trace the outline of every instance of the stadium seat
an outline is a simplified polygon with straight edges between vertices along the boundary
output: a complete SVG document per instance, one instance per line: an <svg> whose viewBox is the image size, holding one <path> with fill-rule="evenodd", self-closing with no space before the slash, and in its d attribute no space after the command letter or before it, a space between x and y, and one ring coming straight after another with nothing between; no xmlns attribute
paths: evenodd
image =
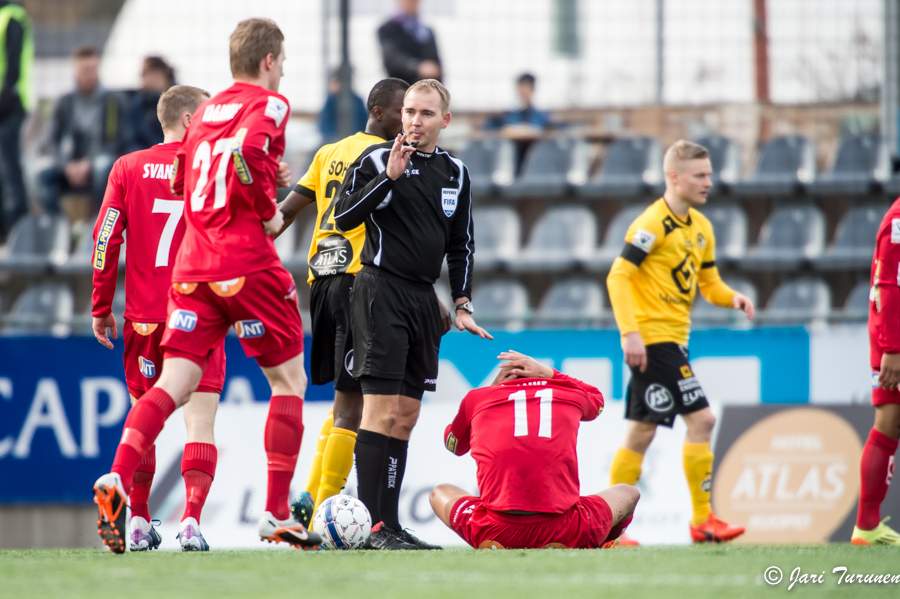
<svg viewBox="0 0 900 599"><path fill-rule="evenodd" d="M473 210L475 246L477 250L475 264L476 270L488 270L504 266L516 256L520 249L521 227L518 215L512 208L501 206L493 206Z"/></svg>
<svg viewBox="0 0 900 599"><path fill-rule="evenodd" d="M876 236L882 219L889 206L881 205L869 205L851 208L838 224L833 242L816 262L817 267L823 269L834 269L865 268L870 266L874 252Z"/></svg>
<svg viewBox="0 0 900 599"><path fill-rule="evenodd" d="M855 286L851 291L844 305L844 316L849 319L860 320L866 320L868 316L870 299L870 285L869 281L862 281Z"/></svg>
<svg viewBox="0 0 900 599"><path fill-rule="evenodd" d="M595 280L575 279L555 284L547 293L543 299L538 309L534 323L539 326L582 326L596 325L604 313L604 293L600 284Z"/></svg>
<svg viewBox="0 0 900 599"><path fill-rule="evenodd" d="M92 261L94 249L93 237L91 231L85 230L76 243L73 251L65 262L55 266L54 270L58 273L64 275L83 275L90 274L92 270Z"/></svg>
<svg viewBox="0 0 900 599"><path fill-rule="evenodd" d="M67 261L71 242L70 226L64 216L45 214L38 216L24 216L13 227L9 238L7 255L0 259L0 272L7 272L17 274L41 274Z"/></svg>
<svg viewBox="0 0 900 599"><path fill-rule="evenodd" d="M829 287L822 279L804 277L783 283L776 288L770 299L766 310L762 315L765 322L802 322L825 319L829 316L831 309L831 293Z"/></svg>
<svg viewBox="0 0 900 599"><path fill-rule="evenodd" d="M731 328L749 328L753 326L753 322L748 320L742 311L713 305L706 301L698 291L691 312L692 321L701 324L716 326L727 326ZM756 303L758 295L755 285L749 280L741 278L724 277L724 282L731 288L747 297Z"/></svg>
<svg viewBox="0 0 900 599"><path fill-rule="evenodd" d="M17 300L10 314L6 317L7 325L4 329L5 334L50 334L54 336L67 336L71 331L74 301L72 292L68 287L58 283L43 283L28 288Z"/></svg>
<svg viewBox="0 0 900 599"><path fill-rule="evenodd" d="M567 137L561 137L537 141L528 149L520 174L510 185L500 188L501 193L508 197L529 197L562 196L572 188L583 185L587 181L589 165L588 145L584 140Z"/></svg>
<svg viewBox="0 0 900 599"><path fill-rule="evenodd" d="M775 209L764 224L761 231L758 245L748 251L746 256L740 263L742 267L754 269L763 268L770 268L783 270L796 268L805 262L817 259L823 251L825 232L825 217L819 209L809 204L783 207Z"/></svg>
<svg viewBox="0 0 900 599"><path fill-rule="evenodd" d="M658 140L651 137L635 137L616 140L610 144L600 171L589 181L579 188L578 192L582 197L599 198L631 197L638 196L660 196L664 190L664 177L662 169L663 150Z"/></svg>
<svg viewBox="0 0 900 599"><path fill-rule="evenodd" d="M618 212L611 220L606 230L603 245L591 254L585 262L585 266L591 271L600 272L608 270L614 261L621 253L623 249L625 236L630 225L636 218L646 210L647 205L638 205L625 208Z"/></svg>
<svg viewBox="0 0 900 599"><path fill-rule="evenodd" d="M747 216L741 207L735 204L714 202L710 205L703 206L700 210L712 224L716 241L716 260L722 262L737 261L744 257L747 249Z"/></svg>
<svg viewBox="0 0 900 599"><path fill-rule="evenodd" d="M518 271L560 270L573 267L588 260L593 252L596 244L596 221L593 213L583 206L562 206L548 209L536 222L527 246L510 266Z"/></svg>
<svg viewBox="0 0 900 599"><path fill-rule="evenodd" d="M515 145L511 140L498 137L471 140L459 156L467 167L471 181L472 191L474 195L488 195L512 183L515 177L516 165L516 150Z"/></svg>
<svg viewBox="0 0 900 599"><path fill-rule="evenodd" d="M473 303L476 307L476 314L479 324L488 324L516 328L523 326L529 314L529 304L527 291L523 285L517 281L505 281L501 280L475 286L473 293Z"/></svg>
<svg viewBox="0 0 900 599"><path fill-rule="evenodd" d="M890 156L886 145L878 134L861 134L841 137L831 169L819 175L807 188L809 192L818 195L858 195L878 192L880 187L889 176L891 171Z"/></svg>
<svg viewBox="0 0 900 599"><path fill-rule="evenodd" d="M725 194L729 193L732 185L738 181L740 176L740 150L736 141L730 138L716 135L700 137L694 142L705 147L709 151L712 168L712 174L711 179L714 185L713 192Z"/></svg>
<svg viewBox="0 0 900 599"><path fill-rule="evenodd" d="M765 143L759 152L755 169L747 179L734 183L733 193L747 196L770 195L789 195L802 192L805 185L814 180L816 173L816 160L813 142L806 137L794 135L774 138Z"/></svg>

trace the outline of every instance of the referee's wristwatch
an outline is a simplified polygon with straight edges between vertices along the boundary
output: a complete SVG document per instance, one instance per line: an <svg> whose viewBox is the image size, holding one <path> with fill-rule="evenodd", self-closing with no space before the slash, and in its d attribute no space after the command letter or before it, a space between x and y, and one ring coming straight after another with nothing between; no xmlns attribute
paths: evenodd
<svg viewBox="0 0 900 599"><path fill-rule="evenodd" d="M468 301L455 306L455 312L464 311L471 315L474 313L474 308L472 302Z"/></svg>

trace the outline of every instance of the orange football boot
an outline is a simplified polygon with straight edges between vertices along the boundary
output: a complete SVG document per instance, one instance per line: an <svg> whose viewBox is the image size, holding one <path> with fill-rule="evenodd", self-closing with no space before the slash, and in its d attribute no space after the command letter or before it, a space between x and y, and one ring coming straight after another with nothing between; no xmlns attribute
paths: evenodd
<svg viewBox="0 0 900 599"><path fill-rule="evenodd" d="M125 541L127 533L126 528L126 509L128 502L120 476L114 472L102 476L96 481L93 488L94 500L98 507L98 534L111 552L119 554L124 553L126 549Z"/></svg>
<svg viewBox="0 0 900 599"><path fill-rule="evenodd" d="M690 525L691 536L694 543L702 543L706 542L713 543L727 542L745 533L745 527L730 525L717 518L714 514L710 514L709 518L704 522L697 526Z"/></svg>

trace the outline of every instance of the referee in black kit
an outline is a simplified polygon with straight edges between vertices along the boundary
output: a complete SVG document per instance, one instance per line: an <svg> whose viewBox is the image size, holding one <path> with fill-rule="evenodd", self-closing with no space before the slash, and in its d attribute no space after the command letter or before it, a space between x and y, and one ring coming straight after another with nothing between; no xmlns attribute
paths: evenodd
<svg viewBox="0 0 900 599"><path fill-rule="evenodd" d="M450 123L449 93L437 80L427 79L413 84L405 94L402 118L404 133L391 142L369 146L349 167L334 211L336 226L345 231L366 223L366 238L361 257L363 267L356 278L351 296L351 324L354 342L353 376L359 380L365 401L355 451L359 497L371 512L374 525L366 549L441 549L412 535L399 524L398 506L410 435L419 413L424 391L435 391L442 329L437 297L433 289L446 254L456 314L455 326L484 338L493 339L472 317L471 292L474 248L469 175L463 163L435 145L441 130Z"/></svg>

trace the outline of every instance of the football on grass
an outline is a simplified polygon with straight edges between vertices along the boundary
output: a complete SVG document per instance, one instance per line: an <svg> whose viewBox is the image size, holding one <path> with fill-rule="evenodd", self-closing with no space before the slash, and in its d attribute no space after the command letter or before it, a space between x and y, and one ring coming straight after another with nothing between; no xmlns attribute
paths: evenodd
<svg viewBox="0 0 900 599"><path fill-rule="evenodd" d="M353 549L360 548L368 539L372 525L370 513L363 503L356 498L348 495L338 495L327 499L319 506L314 515L313 522L313 530L322 537L324 546L330 549Z"/></svg>

